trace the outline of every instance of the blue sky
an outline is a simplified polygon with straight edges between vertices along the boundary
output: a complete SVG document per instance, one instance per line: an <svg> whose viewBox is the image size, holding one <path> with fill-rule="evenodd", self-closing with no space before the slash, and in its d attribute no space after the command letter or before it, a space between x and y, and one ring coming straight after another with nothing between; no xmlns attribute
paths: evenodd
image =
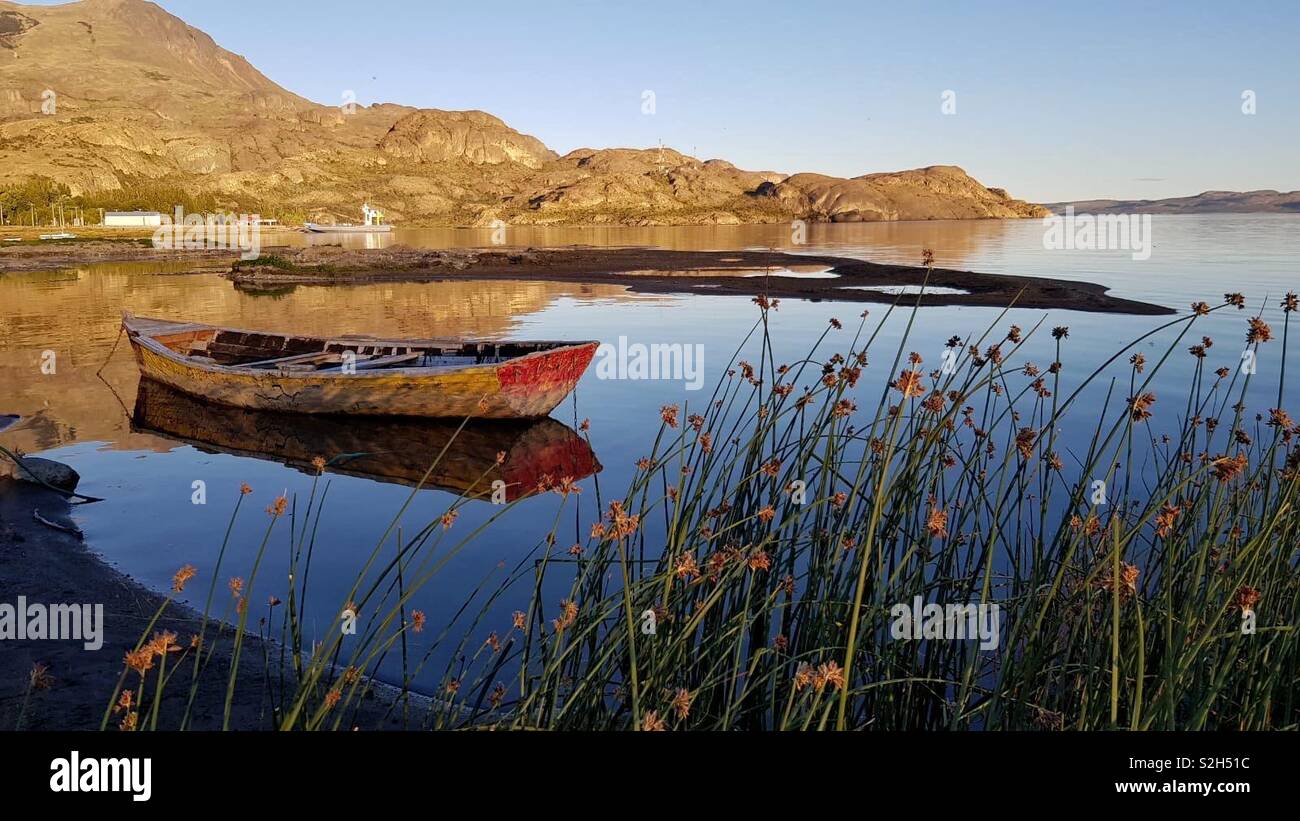
<svg viewBox="0 0 1300 821"><path fill-rule="evenodd" d="M667 145L704 158L723 157L743 168L852 175L936 164L958 164L984 182L1031 200L1178 196L1209 189L1300 188L1300 1L1269 2L888 2L729 1L661 2L413 2L409 0L278 0L266 3L160 0L160 5L213 36L287 89L331 105L349 88L362 104L385 101L424 107L486 110L562 153L580 147ZM955 91L956 115L941 113L941 94ZM1255 92L1256 114L1242 114L1243 91ZM655 114L642 114L642 94L655 92Z"/></svg>

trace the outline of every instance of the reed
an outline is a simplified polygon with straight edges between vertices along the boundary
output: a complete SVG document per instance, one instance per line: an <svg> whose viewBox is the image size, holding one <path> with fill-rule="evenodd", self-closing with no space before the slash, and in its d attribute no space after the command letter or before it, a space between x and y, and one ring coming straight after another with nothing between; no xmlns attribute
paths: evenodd
<svg viewBox="0 0 1300 821"><path fill-rule="evenodd" d="M1231 294L1144 333L1063 394L1061 377L1069 329L1052 328L1057 361L1040 368L1019 357L1024 342L1045 329L1004 327L1005 314L977 337L949 340L944 364L930 371L904 340L881 356L874 347L886 323L916 318L901 302L847 330L834 319L804 359L781 364L773 356L768 320L778 301L757 297L758 319L706 404L663 407L660 427L629 485L607 500L593 487L599 521L581 520L580 489L561 476L539 488L561 496L554 518L520 559L467 592L461 613L417 655L426 621L411 601L457 553L484 538L513 502L474 529L456 528L457 511L479 492L474 487L412 535L396 527L418 486L363 562L344 608L359 616L359 631L345 642L338 622L314 648L301 634L309 568L322 502L314 485L303 521L291 514L291 576L281 618L272 728L345 729L399 713L411 728L618 729L1294 729L1299 724L1300 604L1295 547L1299 543L1300 429L1279 405L1248 413L1249 373L1204 368L1206 341L1186 347L1206 313L1242 308L1243 298ZM918 598L929 604L998 604L1001 616L995 650L968 640L894 638L894 609ZM1153 379L1175 354L1197 357L1194 376L1179 401L1152 395ZM402 675L390 698L362 699L390 652L401 658ZM437 687L413 711L409 686L449 647ZM505 625L487 620L507 594L529 603ZM1273 331L1253 316L1246 331L1249 350L1269 343ZM1175 338L1149 362L1137 345L1164 331ZM1082 448L1064 449L1060 429L1091 430ZM1127 385L1098 382L1127 356ZM1107 398L1087 408L1081 398L1094 382ZM860 387L889 380L872 402ZM740 361L738 352L754 342L758 361ZM1285 338L1296 297L1283 301ZM142 672L138 698L150 697Z"/></svg>

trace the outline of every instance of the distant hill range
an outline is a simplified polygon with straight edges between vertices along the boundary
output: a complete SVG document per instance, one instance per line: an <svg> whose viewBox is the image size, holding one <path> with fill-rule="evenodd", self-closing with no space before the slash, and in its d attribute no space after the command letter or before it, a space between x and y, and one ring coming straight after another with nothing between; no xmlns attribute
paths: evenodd
<svg viewBox="0 0 1300 821"><path fill-rule="evenodd" d="M143 0L91 0L48 6L0 2L0 190L42 177L67 187L72 196L95 195L102 204L116 191L140 201L141 192L205 192L225 209L327 222L357 220L363 199L385 211L391 223L486 226L498 219L514 224L718 224L807 220L850 221L1042 217L1047 210L983 185L953 165L847 178L743 170L724 160L700 160L668 148L574 150L562 156L486 112L419 109L395 104L324 106L291 93L184 21ZM155 207L167 208L166 194L148 195Z"/></svg>
<svg viewBox="0 0 1300 821"><path fill-rule="evenodd" d="M1054 213L1063 213L1067 206L1073 206L1075 213L1109 213L1192 214L1217 213L1300 213L1300 191L1280 192L1273 190L1257 190L1245 192L1208 191L1192 196L1152 200L1092 200L1043 204Z"/></svg>

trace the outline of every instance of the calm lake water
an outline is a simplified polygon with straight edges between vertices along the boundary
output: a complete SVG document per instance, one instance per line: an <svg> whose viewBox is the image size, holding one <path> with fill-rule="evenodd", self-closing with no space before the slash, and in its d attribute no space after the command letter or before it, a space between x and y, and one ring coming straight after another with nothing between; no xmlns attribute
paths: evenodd
<svg viewBox="0 0 1300 821"><path fill-rule="evenodd" d="M135 365L123 343L113 352L121 311L256 329L411 336L559 338L702 345L705 391L690 391L679 381L600 380L593 367L547 429L486 432L455 455L468 467L508 446L552 458L575 458L572 429L589 418L591 449L602 470L585 480L572 526L575 542L597 518L595 483L607 501L625 489L637 458L650 451L663 403L701 406L758 313L748 298L631 295L619 287L526 282L396 284L298 288L274 296L244 294L213 273L191 273L189 264L107 263L48 273L0 274L0 414L20 413L23 422L0 433L0 444L68 462L83 475L81 491L107 500L75 509L90 544L123 572L163 590L178 567L191 562L201 573L185 595L200 607L241 481L255 488L236 527L220 576L247 575L266 525L265 505L284 491L304 502L314 479L304 471L276 460L305 463L314 449L370 450L432 460L440 441L437 427L376 431L363 421L291 431L252 419L223 429L221 411L174 407L171 418L190 425L168 437L133 429L128 415L138 392ZM1228 290L1246 294L1249 311L1221 311L1202 319L1169 359L1152 390L1170 399L1154 421L1174 427L1195 361L1185 350L1203 334L1214 338L1206 368L1238 367L1245 344L1246 317L1260 310L1280 337L1262 347L1250 394L1252 413L1277 406L1283 293L1300 289L1300 215L1155 216L1151 259L1136 262L1128 251L1046 251L1039 221L811 225L807 244L793 245L788 226L626 229L513 229L506 238L509 245L651 245L680 249L774 248L915 265L930 247L939 266L999 273L1081 279L1106 284L1116 295L1172 306L1184 314L1196 299L1218 305ZM323 635L364 559L410 493L394 460L378 460L324 476L330 486L313 560L308 630ZM426 611L430 625L410 652L454 618L472 591L525 559L556 513L560 498L549 494L523 500L443 569L412 606ZM1017 361L1052 362L1052 326L1069 326L1061 388L1065 393L1130 341L1171 318L1012 310L998 326L1044 324ZM883 317L886 305L783 301L772 322L777 359L799 359L835 316L844 322L843 345L864 306ZM981 333L1000 313L986 308L920 309L907 346L937 367L945 339ZM878 397L907 316L897 312L878 339L858 390L861 397ZM351 241L471 247L491 244L489 230L422 230ZM443 488L420 491L401 523L408 534L440 515L456 494L456 476L443 476ZM285 526L261 567L252 602L283 595L288 535ZM521 587L492 604L481 632L508 630L509 616L530 594ZM1084 398L1077 432L1066 427L1062 436L1087 436L1109 381L1103 378ZM489 502L464 506L455 529L469 532L497 511ZM1173 341L1177 327L1136 346L1153 363ZM1109 367L1120 401L1128 394L1128 352ZM1300 410L1300 374L1291 375L1282 403L1294 414ZM196 446L236 430L249 441ZM56 373L41 374L42 352L56 352ZM191 504L196 480L206 483L207 505ZM439 649L429 676L440 675L451 655ZM1288 363L1300 362L1297 334L1290 335ZM568 576L556 580L551 605L567 592ZM287 234L274 242L307 242L307 237ZM354 475L388 471L386 481Z"/></svg>

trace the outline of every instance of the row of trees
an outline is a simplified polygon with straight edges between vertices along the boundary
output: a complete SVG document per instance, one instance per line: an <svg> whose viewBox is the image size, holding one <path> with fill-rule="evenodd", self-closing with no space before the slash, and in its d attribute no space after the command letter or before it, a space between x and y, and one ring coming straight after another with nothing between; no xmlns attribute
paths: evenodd
<svg viewBox="0 0 1300 821"><path fill-rule="evenodd" d="M103 211L121 211L142 210L169 213L179 204L188 214L223 210L238 210L228 203L222 203L212 192L194 192L177 186L146 179L126 180L120 189L73 196L67 185L43 176L35 176L0 187L0 225L73 225L80 218L83 224L99 224ZM245 203L242 210L251 210Z"/></svg>

